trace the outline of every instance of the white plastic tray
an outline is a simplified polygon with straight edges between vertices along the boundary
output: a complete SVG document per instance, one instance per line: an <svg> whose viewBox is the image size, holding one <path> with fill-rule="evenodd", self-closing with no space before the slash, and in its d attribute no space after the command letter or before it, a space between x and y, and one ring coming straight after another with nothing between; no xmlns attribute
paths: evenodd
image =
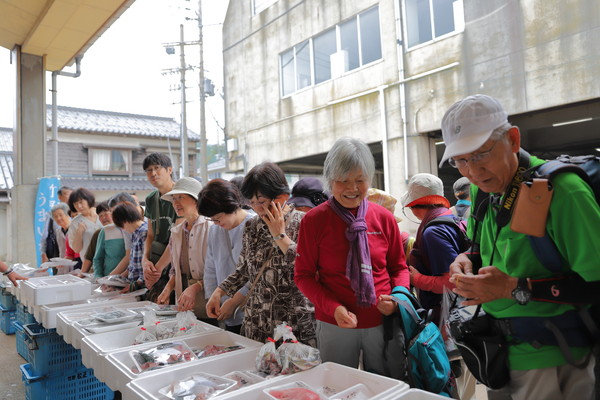
<svg viewBox="0 0 600 400"><path fill-rule="evenodd" d="M111 367L110 363L107 359L107 354L117 351L128 349L131 350L146 344L132 345L135 338L141 331L140 327L134 327L121 330L90 335L82 339L81 346L82 362L88 368L94 369L95 376L100 380L106 376L105 369ZM201 334L205 334L222 331L217 327L198 321L198 324L204 329ZM176 326L176 320L161 323L170 328ZM175 339L171 338L161 340L153 343L173 341Z"/></svg>
<svg viewBox="0 0 600 400"><path fill-rule="evenodd" d="M278 386L288 382L301 381L330 396L343 391L361 382L370 394L372 400L388 400L390 395L396 395L408 391L409 385L401 381L333 363L327 362L309 370L290 375L281 376L228 394L224 394L220 399L263 400L267 397L263 390L271 386Z"/></svg>
<svg viewBox="0 0 600 400"><path fill-rule="evenodd" d="M233 371L237 371L256 370L255 361L260 348L254 348L250 350L243 352L242 351L232 352L229 357L213 357L213 361L201 363L195 362L182 364L160 370L151 375L144 374L128 383L121 391L123 400L163 400L166 398L159 393L159 390L173 382L187 377L199 372L205 372L219 376L223 376Z"/></svg>
<svg viewBox="0 0 600 400"><path fill-rule="evenodd" d="M73 302L87 299L92 296L92 286L89 281L70 275L60 275L56 276L49 276L33 278L21 283L21 302L28 306L44 305L68 302Z"/></svg>
<svg viewBox="0 0 600 400"><path fill-rule="evenodd" d="M50 329L57 328L57 313L65 311L72 311L77 309L94 308L104 305L111 305L135 301L135 297L121 295L114 297L94 297L89 299L76 302L69 302L33 307L34 315L37 321L41 322L45 329Z"/></svg>
<svg viewBox="0 0 600 400"><path fill-rule="evenodd" d="M233 356L247 351L257 352L262 345L261 343L226 331L220 331L203 335L183 336L174 338L165 342L180 341L185 343L193 350L209 345L224 345L229 346L236 345L240 345L245 348L238 350L181 364L179 365L192 364L212 363L219 358L234 358ZM134 364L128 349L124 349L107 354L107 358L112 366L104 370L109 373L101 379L113 390L124 390L127 383L137 378L150 376L175 367L176 365L165 367L158 370L147 371L140 374L132 372ZM135 350L142 350L151 348L155 346L157 342L141 345ZM232 371L239 368L231 368Z"/></svg>
<svg viewBox="0 0 600 400"><path fill-rule="evenodd" d="M133 302L110 305L103 305L101 304L94 307L70 311L66 311L58 313L56 327L58 333L63 336L63 339L68 343L79 349L81 345L81 340L82 338L91 334L82 327L75 323L83 319L90 318L90 315L101 310L122 309L134 309L143 307L154 303L147 301L142 302Z"/></svg>

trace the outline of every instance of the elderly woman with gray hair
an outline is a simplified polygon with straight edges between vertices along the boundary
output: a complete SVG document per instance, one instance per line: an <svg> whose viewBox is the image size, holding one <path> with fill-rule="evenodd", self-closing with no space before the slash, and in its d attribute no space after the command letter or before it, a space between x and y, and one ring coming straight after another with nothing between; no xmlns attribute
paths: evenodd
<svg viewBox="0 0 600 400"><path fill-rule="evenodd" d="M67 233L69 229L71 223L71 219L69 215L70 208L67 204L62 202L58 203L51 208L51 216L55 224L55 234L57 242L59 249L59 257L64 258L66 254L66 243Z"/></svg>
<svg viewBox="0 0 600 400"><path fill-rule="evenodd" d="M335 362L352 367L358 367L361 351L365 370L384 375L390 374L384 360L384 341L383 316L392 314L397 308L390 295L395 286L409 287L409 275L399 229L393 215L385 207L367 201L367 193L374 175L375 166L373 157L366 143L352 138L340 138L333 146L326 158L324 165L324 177L332 195L328 201L312 209L301 221L295 266L295 282L299 288L315 306L315 316L317 320L317 340L322 360Z"/></svg>

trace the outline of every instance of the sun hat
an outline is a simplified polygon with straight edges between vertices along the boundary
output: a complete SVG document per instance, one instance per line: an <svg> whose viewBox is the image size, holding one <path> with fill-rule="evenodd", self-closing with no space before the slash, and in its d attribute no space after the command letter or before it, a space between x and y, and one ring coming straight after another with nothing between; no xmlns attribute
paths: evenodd
<svg viewBox="0 0 600 400"><path fill-rule="evenodd" d="M287 202L295 204L296 207L309 207L313 208L327 200L328 196L324 192L323 185L319 179L311 177L307 177L301 179L295 183L292 189L291 196Z"/></svg>
<svg viewBox="0 0 600 400"><path fill-rule="evenodd" d="M409 180L408 187L408 191L402 196L401 201L404 207L412 207L416 205L420 205L441 204L448 208L450 207L450 203L443 195L443 184L440 178L434 175L426 173L420 173L415 175Z"/></svg>
<svg viewBox="0 0 600 400"><path fill-rule="evenodd" d="M452 105L446 112L442 119L442 134L446 148L439 165L440 168L446 160L457 155L470 153L481 147L490 137L493 131L497 128L508 122L508 116L499 102L495 99L486 95L477 94L465 98Z"/></svg>
<svg viewBox="0 0 600 400"><path fill-rule="evenodd" d="M173 195L180 194L186 194L192 196L196 200L198 200L198 194L202 189L202 185L199 181L194 178L188 177L183 177L176 182L172 190L165 194L161 196L161 199L172 202L173 200Z"/></svg>
<svg viewBox="0 0 600 400"><path fill-rule="evenodd" d="M367 193L367 197L368 201L381 205L393 214L394 214L395 210L395 206L398 200L393 196L379 189L373 188L369 188ZM400 222L403 220L395 215L396 222Z"/></svg>
<svg viewBox="0 0 600 400"><path fill-rule="evenodd" d="M460 193L469 191L471 183L468 178L464 177L462 177L455 181L453 185L453 189L454 193Z"/></svg>

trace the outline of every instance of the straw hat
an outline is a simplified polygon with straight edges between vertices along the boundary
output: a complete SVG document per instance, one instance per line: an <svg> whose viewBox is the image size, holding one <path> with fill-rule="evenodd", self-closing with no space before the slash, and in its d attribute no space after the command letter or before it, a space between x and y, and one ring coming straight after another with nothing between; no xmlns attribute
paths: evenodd
<svg viewBox="0 0 600 400"><path fill-rule="evenodd" d="M397 202L397 199L391 195L379 189L373 188L369 188L367 194L367 200L382 206L388 210L394 215L395 210L395 206ZM395 215L394 216L398 223L403 220Z"/></svg>

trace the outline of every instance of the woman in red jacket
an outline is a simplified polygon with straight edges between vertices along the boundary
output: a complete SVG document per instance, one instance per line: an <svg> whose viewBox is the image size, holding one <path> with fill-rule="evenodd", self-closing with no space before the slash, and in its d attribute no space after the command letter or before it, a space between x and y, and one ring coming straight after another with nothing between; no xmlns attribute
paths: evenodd
<svg viewBox="0 0 600 400"><path fill-rule="evenodd" d="M343 138L337 141L327 155L324 166L324 178L332 193L331 199L309 211L301 221L295 266L295 282L304 295L314 304L317 323L317 342L323 361L333 361L347 366L358 367L361 350L365 370L385 375L386 369L382 355L384 350L383 327L383 315L391 315L397 308L389 295L395 286L409 287L409 274L403 250L399 228L393 215L382 206L369 202L366 198L375 170L374 160L367 145L358 139Z"/></svg>

